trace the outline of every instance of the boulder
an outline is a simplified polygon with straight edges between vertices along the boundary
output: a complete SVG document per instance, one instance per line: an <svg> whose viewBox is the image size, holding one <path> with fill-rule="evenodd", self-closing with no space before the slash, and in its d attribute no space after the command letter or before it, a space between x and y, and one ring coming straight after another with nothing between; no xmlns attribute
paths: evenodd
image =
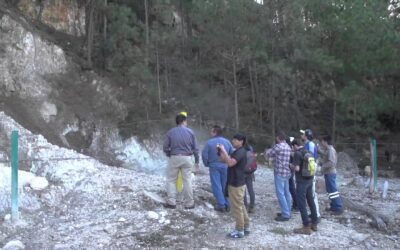
<svg viewBox="0 0 400 250"><path fill-rule="evenodd" d="M358 175L359 170L356 161L346 153L344 152L339 152L337 158L337 168L338 172L341 172L345 176L356 174Z"/></svg>
<svg viewBox="0 0 400 250"><path fill-rule="evenodd" d="M18 240L14 240L9 242L3 247L3 250L12 250L25 249L25 245L20 241Z"/></svg>

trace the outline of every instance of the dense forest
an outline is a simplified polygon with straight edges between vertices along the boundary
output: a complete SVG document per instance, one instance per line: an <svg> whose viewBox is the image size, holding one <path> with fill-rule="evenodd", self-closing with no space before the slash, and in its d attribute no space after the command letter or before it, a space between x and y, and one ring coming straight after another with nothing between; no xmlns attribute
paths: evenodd
<svg viewBox="0 0 400 250"><path fill-rule="evenodd" d="M194 122L200 125L218 122L233 130L242 130L272 138L279 128L293 133L300 128L311 127L319 134L332 134L334 138L344 140L367 136L384 137L399 131L400 119L400 19L397 12L400 6L397 1L355 0L266 0L262 1L242 0L214 0L210 1L178 0L83 0L79 2L85 9L85 36L76 38L77 52L85 61L85 67L92 69L112 77L116 83L127 89L125 98L131 102L130 114L122 123L171 119L172 115L181 110L188 111Z"/></svg>

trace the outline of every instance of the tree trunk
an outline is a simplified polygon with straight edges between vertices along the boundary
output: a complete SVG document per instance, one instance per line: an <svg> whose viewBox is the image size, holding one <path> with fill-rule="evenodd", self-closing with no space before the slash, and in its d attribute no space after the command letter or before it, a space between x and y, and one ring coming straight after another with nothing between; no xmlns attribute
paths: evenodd
<svg viewBox="0 0 400 250"><path fill-rule="evenodd" d="M271 128L272 142L272 146L275 142L276 125L275 114L275 104L276 106L275 99L275 82L273 79L271 83L272 84L271 93Z"/></svg>
<svg viewBox="0 0 400 250"><path fill-rule="evenodd" d="M295 124L296 128L302 127L300 126L303 124L300 124L301 115L301 111L300 111L298 103L297 86L297 82L295 82L292 84L293 102L293 107L295 111Z"/></svg>
<svg viewBox="0 0 400 250"><path fill-rule="evenodd" d="M145 12L145 37L146 41L145 54L145 65L148 66L149 64L149 21L148 0L144 0Z"/></svg>
<svg viewBox="0 0 400 250"><path fill-rule="evenodd" d="M162 112L162 104L161 93L160 76L160 71L159 56L158 45L157 43L156 54L156 60L157 76L157 82L158 94L159 110L160 115Z"/></svg>
<svg viewBox="0 0 400 250"><path fill-rule="evenodd" d="M185 12L183 5L183 0L180 0L179 3L180 6L179 6L181 13L181 47L182 45L181 50L183 57L182 55L182 59L184 59L185 51L185 26L184 21L185 23L184 14L184 10Z"/></svg>
<svg viewBox="0 0 400 250"><path fill-rule="evenodd" d="M333 92L334 90L333 97L333 106L332 123L332 136L331 134L332 141L333 146L336 140L336 128L337 104L337 95L336 86L334 82L333 83Z"/></svg>
<svg viewBox="0 0 400 250"><path fill-rule="evenodd" d="M38 22L41 22L42 15L44 8L44 2L45 1L41 0L39 2L39 11L36 19L37 19Z"/></svg>
<svg viewBox="0 0 400 250"><path fill-rule="evenodd" d="M226 74L224 70L223 75L224 91L226 91L227 87L227 83Z"/></svg>
<svg viewBox="0 0 400 250"><path fill-rule="evenodd" d="M373 219L373 226L377 228L378 230L385 231L387 230L387 226L394 222L394 221L390 219L386 216L382 214L381 214L374 209L373 208L369 208L363 204L364 205L358 204L356 203L347 198L342 196L342 198L344 205L347 209L355 211L364 214Z"/></svg>
<svg viewBox="0 0 400 250"><path fill-rule="evenodd" d="M249 76L251 91L252 103L255 107L256 105L255 88L253 79L253 75L251 66L251 62L249 60L248 68L249 72Z"/></svg>
<svg viewBox="0 0 400 250"><path fill-rule="evenodd" d="M103 37L105 43L107 39L107 14L106 9L108 4L108 0L104 0L103 22Z"/></svg>
<svg viewBox="0 0 400 250"><path fill-rule="evenodd" d="M232 54L232 61L233 75L234 93L234 97L235 115L235 126L237 131L239 131L239 112L238 93L238 85L236 73L236 59L233 53Z"/></svg>
<svg viewBox="0 0 400 250"><path fill-rule="evenodd" d="M94 32L94 18L95 0L90 0L88 8L89 8L89 13L87 33L87 59L88 65L91 69L92 65L92 56Z"/></svg>
<svg viewBox="0 0 400 250"><path fill-rule="evenodd" d="M168 71L169 73L167 61L166 56L164 59L164 66L165 70L164 68L165 77L166 89L165 93L169 98L169 78Z"/></svg>
<svg viewBox="0 0 400 250"><path fill-rule="evenodd" d="M263 118L263 102L264 92L262 87L263 86L259 84L258 78L258 74L257 65L255 61L254 63L254 77L255 95L257 96L255 96L258 107L259 121L259 126L260 130L262 128Z"/></svg>

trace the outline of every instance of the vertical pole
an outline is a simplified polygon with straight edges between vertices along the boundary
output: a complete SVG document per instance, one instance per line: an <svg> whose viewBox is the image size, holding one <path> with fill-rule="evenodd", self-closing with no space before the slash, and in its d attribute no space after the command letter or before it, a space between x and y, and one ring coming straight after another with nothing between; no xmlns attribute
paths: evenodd
<svg viewBox="0 0 400 250"><path fill-rule="evenodd" d="M370 194L374 193L375 189L374 184L375 177L375 173L374 168L375 170L374 163L374 152L373 139L370 139L370 159L371 163L370 174L369 188L369 192Z"/></svg>
<svg viewBox="0 0 400 250"><path fill-rule="evenodd" d="M12 143L12 176L11 185L12 189L11 200L11 211L12 219L13 221L18 220L18 131L12 131L11 139Z"/></svg>
<svg viewBox="0 0 400 250"><path fill-rule="evenodd" d="M373 163L374 179L374 189L377 190L377 167L378 169L377 162L377 155L376 144L376 140L374 139L372 140L373 146L373 161L374 165Z"/></svg>

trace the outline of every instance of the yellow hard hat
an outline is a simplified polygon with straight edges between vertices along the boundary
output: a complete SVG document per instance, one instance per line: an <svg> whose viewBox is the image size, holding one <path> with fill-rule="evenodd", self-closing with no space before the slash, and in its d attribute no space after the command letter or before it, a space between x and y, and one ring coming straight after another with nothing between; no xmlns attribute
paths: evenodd
<svg viewBox="0 0 400 250"><path fill-rule="evenodd" d="M187 116L187 112L183 111L178 114L185 116L186 118Z"/></svg>

